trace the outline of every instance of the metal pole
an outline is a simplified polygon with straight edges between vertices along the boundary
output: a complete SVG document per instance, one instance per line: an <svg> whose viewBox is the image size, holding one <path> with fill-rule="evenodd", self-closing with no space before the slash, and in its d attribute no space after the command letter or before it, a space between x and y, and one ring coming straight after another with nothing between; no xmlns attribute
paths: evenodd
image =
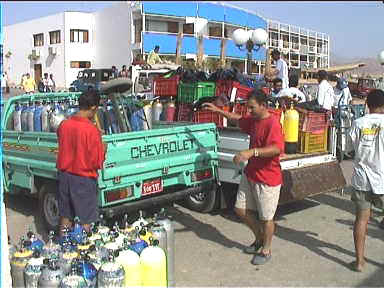
<svg viewBox="0 0 384 288"><path fill-rule="evenodd" d="M252 61L251 63L252 59L252 50L248 50L247 55L247 74L250 75L251 75Z"/></svg>

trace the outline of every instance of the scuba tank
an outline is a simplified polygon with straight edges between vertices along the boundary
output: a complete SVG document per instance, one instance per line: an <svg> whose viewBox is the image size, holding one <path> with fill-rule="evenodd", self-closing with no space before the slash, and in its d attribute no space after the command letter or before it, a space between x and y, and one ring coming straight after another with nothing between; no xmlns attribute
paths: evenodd
<svg viewBox="0 0 384 288"><path fill-rule="evenodd" d="M133 234L134 234L135 230L135 228L130 225L129 226L128 220L128 216L129 215L125 214L124 215L123 227L119 230L127 236L129 236Z"/></svg>
<svg viewBox="0 0 384 288"><path fill-rule="evenodd" d="M151 229L152 237L157 240L159 241L159 242L158 246L164 250L165 251L167 251L167 235L166 231L164 227L157 223L153 225Z"/></svg>
<svg viewBox="0 0 384 288"><path fill-rule="evenodd" d="M138 220L135 221L132 225L133 228L136 229L140 229L144 226L148 225L149 224L148 221L146 221L143 217L143 213L140 209L139 213L139 217Z"/></svg>
<svg viewBox="0 0 384 288"><path fill-rule="evenodd" d="M88 287L96 287L97 277L97 271L94 265L90 262L90 258L84 250L80 254L80 258L77 262L77 271L79 275L83 277L86 281L88 285Z"/></svg>
<svg viewBox="0 0 384 288"><path fill-rule="evenodd" d="M120 130L115 113L120 113L120 111L117 111L117 112L113 110L112 102L109 99L107 103L107 108L106 113L108 114L107 116L109 120L112 133L120 133Z"/></svg>
<svg viewBox="0 0 384 288"><path fill-rule="evenodd" d="M89 259L89 262L93 264L96 269L99 270L101 266L106 260L108 256L109 255L105 253L105 249L103 249L100 247L95 245L91 245L88 255Z"/></svg>
<svg viewBox="0 0 384 288"><path fill-rule="evenodd" d="M58 102L54 102L53 109L51 113L50 112L49 123L51 131L52 132L56 132L60 124L65 118L65 116Z"/></svg>
<svg viewBox="0 0 384 288"><path fill-rule="evenodd" d="M34 107L33 102L29 102L29 105L27 115L27 131L29 131L33 132L34 130L34 117L35 105Z"/></svg>
<svg viewBox="0 0 384 288"><path fill-rule="evenodd" d="M149 246L143 250L140 256L140 267L143 287L167 287L167 264L165 252L161 248L157 246L158 242L159 241L151 239L151 246Z"/></svg>
<svg viewBox="0 0 384 288"><path fill-rule="evenodd" d="M103 242L105 243L109 241L110 239L109 231L110 231L109 227L106 226L105 223L104 219L102 214L101 213L99 217L100 219L99 226L97 228L99 233L101 237Z"/></svg>
<svg viewBox="0 0 384 288"><path fill-rule="evenodd" d="M30 245L25 248L29 249L35 251L35 250L41 252L44 246L44 242L36 237L35 233L32 232L31 229L30 230L27 234L28 240L30 241Z"/></svg>
<svg viewBox="0 0 384 288"><path fill-rule="evenodd" d="M43 132L49 132L50 130L49 123L48 119L50 110L51 108L50 104L43 101L43 105L41 113L41 127Z"/></svg>
<svg viewBox="0 0 384 288"><path fill-rule="evenodd" d="M37 288L38 286L38 281L41 274L44 263L44 257L42 257L38 251L33 252L33 256L28 262L24 270L25 288Z"/></svg>
<svg viewBox="0 0 384 288"><path fill-rule="evenodd" d="M152 121L159 121L163 110L163 106L160 100L161 99L156 99L152 106Z"/></svg>
<svg viewBox="0 0 384 288"><path fill-rule="evenodd" d="M45 258L54 258L52 257L59 258L60 256L61 248L59 244L54 243L53 239L54 237L54 231L50 231L48 236L49 240L43 248L42 251L42 256Z"/></svg>
<svg viewBox="0 0 384 288"><path fill-rule="evenodd" d="M71 270L71 264L73 260L74 259L78 257L78 252L76 251L72 251L70 243L66 243L68 244L64 244L63 251L58 263L65 275L69 273Z"/></svg>
<svg viewBox="0 0 384 288"><path fill-rule="evenodd" d="M117 253L113 255L109 255L109 261L101 266L98 272L97 281L97 283L98 287L109 288L123 287L124 283L124 279L125 273L123 268L122 265L114 261L114 257L118 257L118 252L115 252Z"/></svg>
<svg viewBox="0 0 384 288"><path fill-rule="evenodd" d="M144 105L143 110L145 117L146 121L144 121L143 128L145 130L150 130L152 127L152 105L149 103Z"/></svg>
<svg viewBox="0 0 384 288"><path fill-rule="evenodd" d="M12 283L14 288L24 287L24 271L25 267L27 264L33 253L33 251L25 249L25 246L29 244L23 237L21 240L20 245L20 249L15 252L10 262L11 270Z"/></svg>
<svg viewBox="0 0 384 288"><path fill-rule="evenodd" d="M139 228L135 228L136 234L136 239L131 242L130 249L137 253L139 256L141 252L142 252L144 248L148 247L148 245L146 241L141 239L139 235L144 232L140 231L139 232Z"/></svg>
<svg viewBox="0 0 384 288"><path fill-rule="evenodd" d="M21 122L21 111L22 109L18 102L15 102L14 110L13 115L13 123L14 131L22 131Z"/></svg>
<svg viewBox="0 0 384 288"><path fill-rule="evenodd" d="M135 107L134 109L137 109L131 114L130 121L132 131L139 131L143 130L144 122L144 112L142 108Z"/></svg>
<svg viewBox="0 0 384 288"><path fill-rule="evenodd" d="M168 282L168 287L175 287L174 270L174 262L175 264L174 255L175 246L174 229L173 224L171 220L167 217L165 216L165 212L163 208L160 215L156 217L156 223L160 224L166 230L167 242L167 247L166 254L167 260Z"/></svg>
<svg viewBox="0 0 384 288"><path fill-rule="evenodd" d="M119 252L119 256L116 258L116 262L122 265L125 273L124 282L124 287L141 287L141 281L140 258L138 254L133 251L129 249L129 241L125 238L123 250Z"/></svg>
<svg viewBox="0 0 384 288"><path fill-rule="evenodd" d="M92 233L88 238L89 243L90 241L91 246L93 245L100 246L102 242L102 238L100 234L98 233L98 229L94 223L92 223L90 228L92 232Z"/></svg>
<svg viewBox="0 0 384 288"><path fill-rule="evenodd" d="M60 283L60 288L85 288L89 287L87 282L85 278L79 275L77 264L77 263L75 260L71 268L71 273L67 276L63 277L63 278Z"/></svg>
<svg viewBox="0 0 384 288"><path fill-rule="evenodd" d="M62 279L64 278L65 274L61 267L58 264L58 260L56 259L44 259L44 265L45 265L42 270L38 282L38 287L41 288L58 288Z"/></svg>
<svg viewBox="0 0 384 288"><path fill-rule="evenodd" d="M74 226L72 230L69 234L70 238L74 243L79 244L83 242L83 232L84 230L81 224L80 225L80 221L79 217L76 216L74 219Z"/></svg>
<svg viewBox="0 0 384 288"><path fill-rule="evenodd" d="M28 131L28 117L27 115L28 111L28 107L25 103L22 105L21 112L20 120L21 122L21 127L22 131Z"/></svg>
<svg viewBox="0 0 384 288"><path fill-rule="evenodd" d="M148 230L149 223L147 226L142 226L142 227L139 234L141 239L147 242L148 245L150 242L150 240L148 240L152 237L152 233Z"/></svg>
<svg viewBox="0 0 384 288"><path fill-rule="evenodd" d="M175 118L176 108L175 102L173 101L173 97L171 97L169 102L167 104L165 110L165 121L172 122L173 122Z"/></svg>
<svg viewBox="0 0 384 288"><path fill-rule="evenodd" d="M34 131L41 132L42 130L42 111L43 107L39 101L36 101L35 103L34 118Z"/></svg>
<svg viewBox="0 0 384 288"><path fill-rule="evenodd" d="M284 129L285 149L285 153L290 154L294 154L297 152L299 129L299 114L293 107L293 103L291 103L291 107L285 112L284 119Z"/></svg>
<svg viewBox="0 0 384 288"><path fill-rule="evenodd" d="M91 244L89 240L88 237L92 235L92 233L87 233L84 229L82 232L82 241L77 246L77 248L80 254L82 251L86 251L90 249Z"/></svg>

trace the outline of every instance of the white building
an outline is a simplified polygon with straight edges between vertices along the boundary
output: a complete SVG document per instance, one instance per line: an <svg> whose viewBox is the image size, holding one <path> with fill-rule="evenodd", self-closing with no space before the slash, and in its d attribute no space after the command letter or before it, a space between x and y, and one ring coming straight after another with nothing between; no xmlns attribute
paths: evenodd
<svg viewBox="0 0 384 288"><path fill-rule="evenodd" d="M181 2L177 3L128 1L120 2L95 13L65 12L4 27L5 36L3 50L5 57L4 68L8 73L11 82L19 84L23 73L30 73L37 81L46 73L54 75L57 87L68 87L82 68L109 68L114 64L119 70L123 64L129 66L137 54L147 55L156 45L160 45L160 55L174 55L176 48L176 38L179 31L183 33L181 53L183 57L197 53L197 35L204 35L204 57L219 59L220 55L220 45L222 38L226 39L226 58L230 61L236 61L244 72L247 66L246 52L238 49L230 37L236 28L250 29L261 28L268 30L270 36L269 47L281 48L291 67L329 67L329 36L301 28L289 26L265 19L254 12L217 2ZM262 73L264 69L265 47L253 53L252 73Z"/></svg>

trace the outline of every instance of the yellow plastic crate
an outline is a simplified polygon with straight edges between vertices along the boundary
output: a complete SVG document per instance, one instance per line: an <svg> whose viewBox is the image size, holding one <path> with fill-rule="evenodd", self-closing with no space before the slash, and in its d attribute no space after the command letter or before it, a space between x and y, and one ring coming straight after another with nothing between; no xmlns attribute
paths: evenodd
<svg viewBox="0 0 384 288"><path fill-rule="evenodd" d="M327 152L328 128L327 128L321 133L317 133L315 134L311 132L304 132L300 131L299 134L299 141L300 147L299 152L302 153Z"/></svg>

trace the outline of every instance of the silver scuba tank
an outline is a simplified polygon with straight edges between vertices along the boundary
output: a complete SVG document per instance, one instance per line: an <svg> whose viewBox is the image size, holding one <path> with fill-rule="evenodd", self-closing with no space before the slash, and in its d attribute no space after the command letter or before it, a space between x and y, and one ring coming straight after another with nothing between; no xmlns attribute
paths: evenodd
<svg viewBox="0 0 384 288"><path fill-rule="evenodd" d="M29 131L33 132L34 130L34 115L35 107L32 101L31 103L30 101L27 114L27 131Z"/></svg>
<svg viewBox="0 0 384 288"><path fill-rule="evenodd" d="M33 252L33 256L28 262L24 270L25 288L37 288L38 286L38 281L41 274L44 263L44 257L42 257L38 251Z"/></svg>
<svg viewBox="0 0 384 288"><path fill-rule="evenodd" d="M175 287L174 268L174 264L175 260L174 256L175 248L174 227L172 220L165 216L165 212L163 208L161 212L156 218L156 222L161 225L163 226L166 231L167 239L167 249L165 250L167 259L168 282L168 287Z"/></svg>
<svg viewBox="0 0 384 288"><path fill-rule="evenodd" d="M20 118L21 122L21 127L22 131L28 131L28 108L27 104L23 103L21 110L21 114Z"/></svg>
<svg viewBox="0 0 384 288"><path fill-rule="evenodd" d="M15 106L13 114L13 123L14 131L22 131L21 122L21 111L22 109L18 102L15 102Z"/></svg>
<svg viewBox="0 0 384 288"><path fill-rule="evenodd" d="M159 98L153 103L152 108L152 121L159 121L163 110L163 106Z"/></svg>
<svg viewBox="0 0 384 288"><path fill-rule="evenodd" d="M49 102L47 104L44 100L43 102L43 107L41 115L42 131L44 132L48 132L50 131L49 122L49 115L51 108L51 106Z"/></svg>
<svg viewBox="0 0 384 288"><path fill-rule="evenodd" d="M79 256L78 252L76 251L72 251L71 246L69 243L65 243L63 247L63 251L60 258L58 262L58 265L62 270L65 275L67 275L71 270L72 261Z"/></svg>
<svg viewBox="0 0 384 288"><path fill-rule="evenodd" d="M56 259L44 259L44 266L41 272L41 274L39 278L38 285L39 288L58 288L62 279L64 278L65 274L64 272L58 264L58 260Z"/></svg>
<svg viewBox="0 0 384 288"><path fill-rule="evenodd" d="M45 258L59 258L61 253L61 248L59 244L54 243L53 238L54 240L54 231L50 231L48 236L49 240L44 246L42 250L42 256Z"/></svg>
<svg viewBox="0 0 384 288"><path fill-rule="evenodd" d="M78 272L77 262L75 260L74 263L72 265L71 270L72 270L70 274L64 277L63 278L60 283L60 288L88 288L88 285L84 277L80 276Z"/></svg>
<svg viewBox="0 0 384 288"><path fill-rule="evenodd" d="M65 119L65 115L60 106L59 103L55 102L54 105L53 110L50 114L50 118L49 121L51 132L56 132L61 122Z"/></svg>
<svg viewBox="0 0 384 288"><path fill-rule="evenodd" d="M23 237L20 242L20 246L18 250L14 253L12 258L10 262L11 270L12 283L12 287L18 288L20 287L24 287L25 282L24 281L24 271L25 267L27 264L33 253L33 251L25 249L25 247L29 244L25 243L28 242Z"/></svg>
<svg viewBox="0 0 384 288"><path fill-rule="evenodd" d="M109 261L101 266L98 272L97 281L98 287L101 288L112 288L123 287L125 273L122 265L115 262L114 257L118 257L118 253L117 251L115 255L109 255Z"/></svg>
<svg viewBox="0 0 384 288"><path fill-rule="evenodd" d="M166 253L167 251L167 234L165 229L164 226L163 226L158 223L157 223L153 225L151 229L152 237L157 240L159 241L158 247L162 248Z"/></svg>

